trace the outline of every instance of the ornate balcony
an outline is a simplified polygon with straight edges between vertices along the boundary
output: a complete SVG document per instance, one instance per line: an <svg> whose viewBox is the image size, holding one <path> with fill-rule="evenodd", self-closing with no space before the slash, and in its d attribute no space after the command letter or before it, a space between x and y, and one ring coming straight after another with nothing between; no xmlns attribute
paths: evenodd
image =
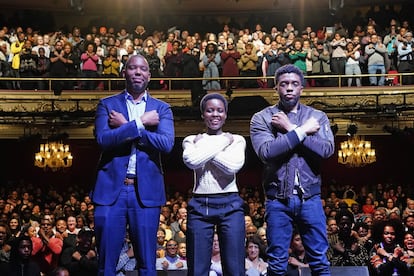
<svg viewBox="0 0 414 276"><path fill-rule="evenodd" d="M14 139L25 135L44 134L52 127L68 133L71 139L93 139L93 125L95 108L100 98L114 94L119 91L105 91L67 90L56 96L52 90L41 91L5 90L0 90L0 139ZM412 129L414 120L414 86L397 86L329 87L310 87L304 89L301 99L303 103L325 111L338 130L337 135L345 135L346 128L351 123L359 124L359 135L388 135L390 129ZM221 93L229 99L229 114L225 128L226 130L244 135L249 135L249 121L252 114L267 105L276 103L278 97L276 92L272 89L236 89L215 91ZM150 95L168 102L172 107L175 119L176 135L182 137L192 133L201 132L204 125L201 120L198 108L192 106L190 90L153 90Z"/></svg>

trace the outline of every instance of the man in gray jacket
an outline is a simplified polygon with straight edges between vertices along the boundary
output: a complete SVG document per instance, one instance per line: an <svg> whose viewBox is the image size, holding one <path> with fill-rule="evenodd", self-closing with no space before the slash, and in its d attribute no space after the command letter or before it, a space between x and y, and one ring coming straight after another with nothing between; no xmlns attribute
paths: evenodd
<svg viewBox="0 0 414 276"><path fill-rule="evenodd" d="M328 244L326 230L326 218L323 211L320 195L321 191L321 180L320 173L321 161L331 156L334 152L334 138L327 115L323 112L302 104L299 101L305 82L301 70L290 64L281 67L276 71L275 78L276 87L279 97L279 103L255 114L251 120L250 131L253 148L264 164L264 178L263 183L266 196L266 213L268 252L268 276L279 275L285 275L287 268L289 256L288 251L294 227L299 231L306 249L307 259L314 275L330 275L329 264L326 255Z"/></svg>
<svg viewBox="0 0 414 276"><path fill-rule="evenodd" d="M370 38L370 42L365 48L365 54L368 55L368 74L386 74L385 65L385 54L387 54L387 49L384 44L381 43L380 38L376 34L372 34ZM369 76L370 85L378 85L380 86L384 85L385 76L384 75L380 76Z"/></svg>

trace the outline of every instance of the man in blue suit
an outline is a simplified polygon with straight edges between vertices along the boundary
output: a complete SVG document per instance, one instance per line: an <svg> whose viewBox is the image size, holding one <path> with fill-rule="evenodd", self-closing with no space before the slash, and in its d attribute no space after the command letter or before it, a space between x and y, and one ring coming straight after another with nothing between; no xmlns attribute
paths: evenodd
<svg viewBox="0 0 414 276"><path fill-rule="evenodd" d="M126 89L119 94L102 99L97 106L95 122L95 133L96 141L102 149L102 153L98 166L97 178L95 186L92 192L92 198L95 205L95 228L97 243L99 251L99 275L116 275L116 266L126 233L126 226L129 225L129 232L137 262L137 268L140 276L146 275L155 276L157 230L159 225L160 208L166 201L162 167L160 158L162 153L168 153L172 150L174 142L174 127L172 111L169 105L150 96L147 89L150 78L149 66L145 58L139 55L135 55L130 57L126 63L124 72L126 81Z"/></svg>

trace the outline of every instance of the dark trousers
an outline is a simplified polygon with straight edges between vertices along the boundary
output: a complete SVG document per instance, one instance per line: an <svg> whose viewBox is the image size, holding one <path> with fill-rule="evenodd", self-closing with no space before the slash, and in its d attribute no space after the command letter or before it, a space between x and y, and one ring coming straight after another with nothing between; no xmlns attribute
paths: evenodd
<svg viewBox="0 0 414 276"><path fill-rule="evenodd" d="M132 242L135 256L137 260L137 267L140 276L156 276L156 244L157 230L159 226L160 207L144 207L139 201L137 197L136 189L134 185L126 185L121 183L118 185L124 185L118 198L113 205L106 206L98 205L95 208L95 230L99 256L99 270L98 275L103 276L116 276L116 267L118 260L126 235L126 225L129 225L129 236Z"/></svg>
<svg viewBox="0 0 414 276"><path fill-rule="evenodd" d="M331 71L333 75L345 75L345 69L346 59L345 57L342 57L338 58L331 58ZM346 78L342 78L341 83L342 86L346 85L347 80Z"/></svg>
<svg viewBox="0 0 414 276"><path fill-rule="evenodd" d="M305 201L301 200L299 196L293 195L292 197L283 200L275 199L266 201L266 210L267 236L268 246L267 250L268 260L268 268L267 275L272 276L281 275L285 275L287 270L289 254L288 251L293 231L293 225L296 224L306 250L306 255L313 275L330 275L329 264L326 254L328 247L328 243L326 231L326 218L322 206L321 200L319 195L314 196Z"/></svg>
<svg viewBox="0 0 414 276"><path fill-rule="evenodd" d="M413 73L414 71L414 61L410 61L402 60L404 61L400 61L398 68L398 72L401 73ZM402 79L402 84L406 85L413 84L414 82L414 76L408 75L410 76L403 76Z"/></svg>
<svg viewBox="0 0 414 276"><path fill-rule="evenodd" d="M92 90L96 89L97 85L97 81L95 80L84 80L82 84L82 88L88 90ZM98 76L97 71L87 70L83 70L82 73L82 78L97 78Z"/></svg>
<svg viewBox="0 0 414 276"><path fill-rule="evenodd" d="M244 260L245 256L244 242L245 236L243 201L237 193L231 193L230 195L226 195L215 197L204 196L200 197L194 196L189 203L188 208L187 248L187 254L188 276L208 276L210 270L213 239L215 227L217 228L223 271L223 275L244 276L245 274Z"/></svg>

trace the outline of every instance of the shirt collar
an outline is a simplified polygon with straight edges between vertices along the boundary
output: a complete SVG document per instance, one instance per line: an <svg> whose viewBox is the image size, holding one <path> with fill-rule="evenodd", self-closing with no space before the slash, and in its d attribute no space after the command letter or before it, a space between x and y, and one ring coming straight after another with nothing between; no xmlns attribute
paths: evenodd
<svg viewBox="0 0 414 276"><path fill-rule="evenodd" d="M133 98L131 94L125 89L124 91L125 95L125 99L128 100L133 101ZM145 91L143 96L140 102L142 101L147 102L148 96L147 91Z"/></svg>

